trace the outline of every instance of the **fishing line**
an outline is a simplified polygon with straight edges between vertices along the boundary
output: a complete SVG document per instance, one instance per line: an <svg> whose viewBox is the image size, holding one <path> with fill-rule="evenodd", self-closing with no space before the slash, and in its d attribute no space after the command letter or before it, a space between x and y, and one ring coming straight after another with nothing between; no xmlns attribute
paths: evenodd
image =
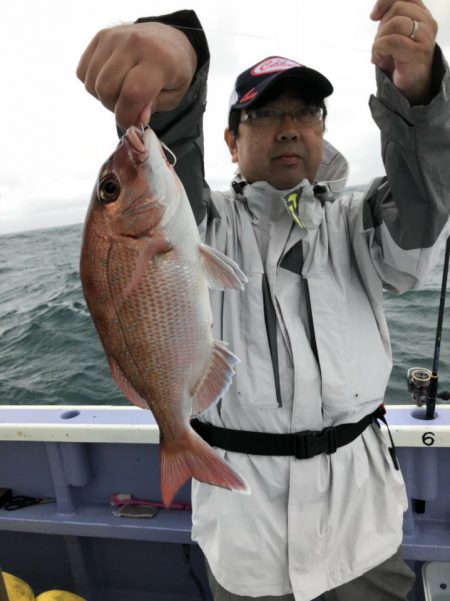
<svg viewBox="0 0 450 601"><path fill-rule="evenodd" d="M182 30L189 30L203 32L207 34L213 33L223 35L227 35L237 37L242 37L265 40L276 41L280 39L279 37L268 36L264 36L253 34L240 33L236 32L222 30L204 29L196 27L192 27L176 25L176 28ZM371 52L370 49L352 47L326 44L312 43L308 45L318 48L325 48L361 52L369 54Z"/></svg>
<svg viewBox="0 0 450 601"><path fill-rule="evenodd" d="M270 40L276 40L276 38L272 36L264 36L253 34L248 34L235 32L216 30L194 27L176 25L175 27L178 29L182 29L202 32L207 33L218 33L216 34L235 36L252 38Z"/></svg>
<svg viewBox="0 0 450 601"><path fill-rule="evenodd" d="M319 44L311 43L310 46L320 48L325 48L341 50L350 51L354 51L368 54L372 53L370 49L352 47L327 44Z"/></svg>
<svg viewBox="0 0 450 601"><path fill-rule="evenodd" d="M173 163L171 163L171 166L174 167L177 161L177 158L175 154L165 143L160 140L160 143L163 148L167 151L172 158L173 159Z"/></svg>

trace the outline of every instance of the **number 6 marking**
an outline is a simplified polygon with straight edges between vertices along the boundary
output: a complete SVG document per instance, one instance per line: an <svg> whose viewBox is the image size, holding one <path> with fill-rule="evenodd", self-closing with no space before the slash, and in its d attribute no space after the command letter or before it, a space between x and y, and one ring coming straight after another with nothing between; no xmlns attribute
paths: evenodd
<svg viewBox="0 0 450 601"><path fill-rule="evenodd" d="M435 440L435 434L432 432L425 432L422 437L422 441L424 445L428 446L432 446L434 444Z"/></svg>

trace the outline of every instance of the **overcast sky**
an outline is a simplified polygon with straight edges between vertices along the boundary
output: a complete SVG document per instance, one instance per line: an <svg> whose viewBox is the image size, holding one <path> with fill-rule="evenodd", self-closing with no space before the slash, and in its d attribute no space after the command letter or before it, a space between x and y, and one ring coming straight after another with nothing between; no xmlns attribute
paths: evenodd
<svg viewBox="0 0 450 601"><path fill-rule="evenodd" d="M83 50L99 29L150 15L162 14L183 8L195 9L207 33L212 54L208 106L205 118L206 172L210 186L221 189L226 188L234 169L223 141L229 95L237 74L264 57L279 54L320 70L334 83L335 92L328 103L329 111L326 137L345 154L351 165L349 184L363 184L383 172L377 130L371 119L367 103L369 95L374 92L374 69L370 62L370 47L377 25L368 19L373 2L368 0L284 0L278 3L263 3L259 0L193 0L189 3L176 0L154 1L128 0L65 1L57 0L16 0L4 4L0 10L0 49L2 82L0 100L2 146L0 178L0 233L78 223L83 221L93 186L100 166L117 144L114 116L85 91L75 75L76 66ZM446 55L450 58L450 0L428 0L427 4L440 25L438 39Z"/></svg>

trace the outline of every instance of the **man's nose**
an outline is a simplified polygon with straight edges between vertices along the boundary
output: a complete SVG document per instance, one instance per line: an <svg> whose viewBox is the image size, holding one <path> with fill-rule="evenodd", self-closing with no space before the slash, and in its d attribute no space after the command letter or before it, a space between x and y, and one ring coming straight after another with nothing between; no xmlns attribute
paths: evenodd
<svg viewBox="0 0 450 601"><path fill-rule="evenodd" d="M284 127L278 132L277 137L277 141L281 142L290 141L296 141L300 138L300 134L297 128L292 127L293 123L292 121L289 125L286 122Z"/></svg>
<svg viewBox="0 0 450 601"><path fill-rule="evenodd" d="M280 124L280 129L278 133L277 140L280 141L297 141L300 137L298 123L291 112L285 112L282 120Z"/></svg>

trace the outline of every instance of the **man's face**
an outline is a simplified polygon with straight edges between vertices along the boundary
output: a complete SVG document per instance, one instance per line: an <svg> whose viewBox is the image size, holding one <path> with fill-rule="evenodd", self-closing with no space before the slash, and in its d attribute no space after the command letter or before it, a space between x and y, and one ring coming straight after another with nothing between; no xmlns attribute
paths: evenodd
<svg viewBox="0 0 450 601"><path fill-rule="evenodd" d="M323 131L323 122L305 123L294 121L291 115L285 115L282 120L272 124L266 125L248 120L239 124L238 136L226 129L225 134L225 139L230 150L232 161L238 163L241 175L250 183L257 181L266 181L277 189L288 189L293 187L305 178L313 183L320 164L322 153ZM284 91L277 98L266 103L261 108L274 108L292 112L308 105L288 91Z"/></svg>

